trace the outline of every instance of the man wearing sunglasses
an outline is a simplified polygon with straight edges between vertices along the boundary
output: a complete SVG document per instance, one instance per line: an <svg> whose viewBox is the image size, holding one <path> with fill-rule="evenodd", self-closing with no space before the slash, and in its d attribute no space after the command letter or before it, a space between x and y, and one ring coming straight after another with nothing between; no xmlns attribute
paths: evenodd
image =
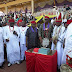
<svg viewBox="0 0 72 72"><path fill-rule="evenodd" d="M50 18L47 16L45 16L44 23L40 25L38 33L40 41L41 46L46 47L52 48L51 47L51 37L52 39L51 35L53 31L53 27L51 23L50 22Z"/></svg>

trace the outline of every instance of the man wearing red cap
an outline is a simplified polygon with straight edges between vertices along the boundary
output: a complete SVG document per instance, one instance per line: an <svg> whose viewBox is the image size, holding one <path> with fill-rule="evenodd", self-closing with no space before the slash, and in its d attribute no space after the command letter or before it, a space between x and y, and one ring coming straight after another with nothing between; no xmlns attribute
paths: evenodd
<svg viewBox="0 0 72 72"><path fill-rule="evenodd" d="M14 19L10 19L9 22L10 24L10 22L14 22Z"/></svg>
<svg viewBox="0 0 72 72"><path fill-rule="evenodd" d="M62 26L61 23L62 21L61 16L61 12L58 18L56 16L56 24L53 31L52 40L53 40L51 50L57 49L56 48L57 40L59 36L59 34L61 31Z"/></svg>
<svg viewBox="0 0 72 72"><path fill-rule="evenodd" d="M63 50L65 42L65 37L68 25L70 24L68 22L70 21L68 21L64 23L64 28L63 32L59 37L57 43L57 48L58 60L58 67L59 69L62 63L63 65L62 61L63 63L62 58L63 54Z"/></svg>
<svg viewBox="0 0 72 72"><path fill-rule="evenodd" d="M65 29L65 27L61 24L62 20L61 21L61 16L59 16L59 17L56 21L56 26L55 26L53 31L52 40L53 40L51 50L56 50L57 48L57 54L58 58L57 56L58 60L57 58L58 65L58 69L60 69L61 61L61 57L62 53L60 53L64 50L59 46L61 46L58 40L59 40L60 37L63 33Z"/></svg>
<svg viewBox="0 0 72 72"><path fill-rule="evenodd" d="M26 43L27 49L35 48L38 47L38 31L36 27L36 22L35 21L31 21L31 27L27 29L26 36Z"/></svg>
<svg viewBox="0 0 72 72"><path fill-rule="evenodd" d="M56 24L53 31L52 40L53 42L52 43L51 50L56 50L56 46L59 35L60 31L62 27L61 22L60 21L56 21Z"/></svg>
<svg viewBox="0 0 72 72"><path fill-rule="evenodd" d="M17 23L18 26L20 26L19 23L22 22L22 18L20 17Z"/></svg>
<svg viewBox="0 0 72 72"><path fill-rule="evenodd" d="M11 22L14 22L14 20L12 16L11 16L9 20L9 24Z"/></svg>
<svg viewBox="0 0 72 72"><path fill-rule="evenodd" d="M24 20L21 24L20 29L19 27L20 31L20 45L21 55L20 57L21 63L24 59L26 49L27 51L26 42L26 35L25 37L26 33L26 32L28 28L24 22Z"/></svg>
<svg viewBox="0 0 72 72"><path fill-rule="evenodd" d="M68 25L67 30L65 36L65 45L63 54L62 59L62 64L66 64L66 55L68 51L72 48L72 20L68 20L67 23L69 26Z"/></svg>
<svg viewBox="0 0 72 72"><path fill-rule="evenodd" d="M51 25L50 20L48 16L45 16L45 20L44 24L42 24L40 25L38 33L41 45L42 46L51 48L50 47L51 41L50 41L52 37L51 36L53 30L53 26ZM47 46L46 43L43 42L47 42Z"/></svg>
<svg viewBox="0 0 72 72"><path fill-rule="evenodd" d="M4 38L6 42L7 48L7 59L9 63L8 62L8 66L11 66L11 64L15 64L15 63L19 64L20 57L20 53L19 42L19 28L15 26L14 25L14 20L9 21L10 25L8 27L7 25L5 29L7 30L4 30Z"/></svg>

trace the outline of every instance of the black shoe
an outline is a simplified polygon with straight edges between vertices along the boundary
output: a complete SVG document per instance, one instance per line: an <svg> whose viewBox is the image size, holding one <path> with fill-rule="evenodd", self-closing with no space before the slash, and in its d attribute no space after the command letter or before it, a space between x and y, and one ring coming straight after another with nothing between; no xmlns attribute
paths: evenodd
<svg viewBox="0 0 72 72"><path fill-rule="evenodd" d="M58 72L60 72L60 69L58 69Z"/></svg>
<svg viewBox="0 0 72 72"><path fill-rule="evenodd" d="M20 61L21 64L23 61Z"/></svg>
<svg viewBox="0 0 72 72"><path fill-rule="evenodd" d="M0 69L4 69L5 67L4 66L0 66Z"/></svg>
<svg viewBox="0 0 72 72"><path fill-rule="evenodd" d="M21 60L20 63L23 63L24 60Z"/></svg>

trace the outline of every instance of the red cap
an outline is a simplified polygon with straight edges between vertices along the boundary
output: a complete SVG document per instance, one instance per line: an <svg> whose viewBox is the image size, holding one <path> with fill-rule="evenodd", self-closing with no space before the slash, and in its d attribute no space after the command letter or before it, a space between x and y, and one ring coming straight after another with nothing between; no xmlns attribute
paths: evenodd
<svg viewBox="0 0 72 72"><path fill-rule="evenodd" d="M47 17L46 15L45 18L49 19L48 15Z"/></svg>
<svg viewBox="0 0 72 72"><path fill-rule="evenodd" d="M14 19L10 19L9 22L15 22Z"/></svg>
<svg viewBox="0 0 72 72"><path fill-rule="evenodd" d="M19 27L19 23L23 21L22 20L18 20L17 24Z"/></svg>
<svg viewBox="0 0 72 72"><path fill-rule="evenodd" d="M62 22L61 16L61 12L58 18L56 18L56 22Z"/></svg>
<svg viewBox="0 0 72 72"><path fill-rule="evenodd" d="M22 20L18 20L19 23L23 21Z"/></svg>
<svg viewBox="0 0 72 72"><path fill-rule="evenodd" d="M31 21L31 24L36 24L36 22L35 21Z"/></svg>
<svg viewBox="0 0 72 72"><path fill-rule="evenodd" d="M70 24L72 21L72 20L68 20L67 23L68 24Z"/></svg>

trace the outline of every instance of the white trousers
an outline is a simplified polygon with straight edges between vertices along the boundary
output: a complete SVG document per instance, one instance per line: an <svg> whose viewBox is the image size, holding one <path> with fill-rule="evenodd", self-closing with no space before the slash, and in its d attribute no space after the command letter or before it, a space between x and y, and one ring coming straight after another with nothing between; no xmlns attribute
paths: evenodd
<svg viewBox="0 0 72 72"><path fill-rule="evenodd" d="M20 44L21 52L21 56L20 57L21 59L19 60L24 60L25 52L27 49L26 44Z"/></svg>
<svg viewBox="0 0 72 72"><path fill-rule="evenodd" d="M66 64L66 49L64 49L63 56L62 55L62 60L61 64Z"/></svg>
<svg viewBox="0 0 72 72"><path fill-rule="evenodd" d="M4 48L2 47L0 47L0 65L1 67L4 61Z"/></svg>
<svg viewBox="0 0 72 72"><path fill-rule="evenodd" d="M55 45L52 41L51 50L56 50Z"/></svg>
<svg viewBox="0 0 72 72"><path fill-rule="evenodd" d="M63 50L63 46L62 43L58 41L57 46L57 61L58 67L60 70L60 66L62 61Z"/></svg>

